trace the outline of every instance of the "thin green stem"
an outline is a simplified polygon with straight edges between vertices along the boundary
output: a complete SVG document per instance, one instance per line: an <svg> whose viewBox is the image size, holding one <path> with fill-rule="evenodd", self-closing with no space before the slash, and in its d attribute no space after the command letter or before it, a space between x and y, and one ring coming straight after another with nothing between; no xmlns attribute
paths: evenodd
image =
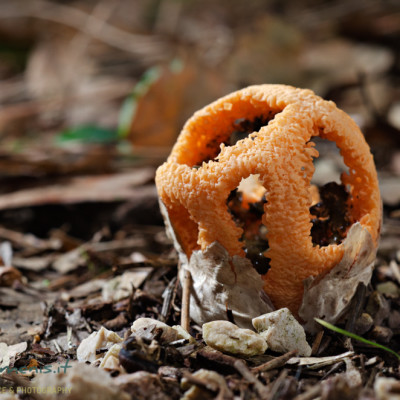
<svg viewBox="0 0 400 400"><path fill-rule="evenodd" d="M345 330L337 327L327 322L317 318L314 318L314 320L326 328L338 333L342 334L351 338L359 341L363 343L368 344L386 351L394 355L400 360L400 355L396 352L382 345L364 338L355 334Z"/></svg>

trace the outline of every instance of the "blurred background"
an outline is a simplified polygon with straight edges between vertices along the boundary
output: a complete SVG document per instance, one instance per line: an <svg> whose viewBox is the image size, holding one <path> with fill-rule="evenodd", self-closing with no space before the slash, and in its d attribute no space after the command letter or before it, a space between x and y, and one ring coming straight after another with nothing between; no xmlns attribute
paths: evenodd
<svg viewBox="0 0 400 400"><path fill-rule="evenodd" d="M116 229L124 225L161 225L153 179L155 169L166 157L186 119L196 110L223 95L251 84L278 83L310 88L323 97L334 101L354 118L362 129L373 151L380 175L386 210L395 220L399 217L400 189L400 3L396 0L333 0L329 1L313 0L287 1L273 0L65 0L0 0L0 237L16 241L15 232L30 232L40 237L65 234L87 240L96 232L106 226ZM336 166L327 164L326 173Z"/></svg>

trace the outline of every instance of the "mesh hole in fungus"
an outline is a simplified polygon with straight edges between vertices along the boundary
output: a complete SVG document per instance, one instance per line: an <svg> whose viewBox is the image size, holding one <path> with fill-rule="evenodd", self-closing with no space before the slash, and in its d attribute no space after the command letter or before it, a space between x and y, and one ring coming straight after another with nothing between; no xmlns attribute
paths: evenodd
<svg viewBox="0 0 400 400"><path fill-rule="evenodd" d="M233 130L227 141L224 143L226 146L230 146L235 145L238 141L247 138L251 134L255 132L259 132L261 128L267 125L274 119L277 112L270 110L266 115L262 115L258 116L251 120L244 118L240 118L236 120L233 125Z"/></svg>
<svg viewBox="0 0 400 400"><path fill-rule="evenodd" d="M261 128L269 124L280 111L269 110L265 115L259 115L252 119L243 118L239 118L235 120L231 128L228 138L225 141L219 138L215 138L207 143L207 147L210 151L208 156L199 163L193 166L192 168L197 168L201 167L202 163L207 163L210 161L218 161L218 157L220 153L220 147L223 143L226 147L235 145L237 142L246 138L252 133L259 132Z"/></svg>
<svg viewBox="0 0 400 400"><path fill-rule="evenodd" d="M341 181L340 177L343 172L349 171L344 163L339 150L334 142L314 136L311 141L315 143L315 147L318 151L320 155L314 162L315 171L311 181L319 189L313 192L313 203L310 208L311 220L312 224L311 233L312 240L314 245L325 246L332 244L340 244L346 236L347 230L352 223L350 211L351 198L347 187Z"/></svg>
<svg viewBox="0 0 400 400"><path fill-rule="evenodd" d="M253 266L259 274L263 275L267 273L270 267L270 259L263 254L269 249L267 237L267 229L262 222L262 217L264 213L264 206L266 202L265 189L259 180L259 175L251 175L242 180L237 188L231 192L227 200L228 209L236 225L243 229L243 234L241 238L247 258L252 262Z"/></svg>

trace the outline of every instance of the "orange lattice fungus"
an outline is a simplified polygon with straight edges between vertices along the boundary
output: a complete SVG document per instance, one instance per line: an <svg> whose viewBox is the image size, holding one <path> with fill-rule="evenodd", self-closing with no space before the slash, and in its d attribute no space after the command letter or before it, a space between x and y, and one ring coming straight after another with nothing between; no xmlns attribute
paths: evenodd
<svg viewBox="0 0 400 400"><path fill-rule="evenodd" d="M157 169L156 182L160 198L165 207L181 249L189 259L195 250L203 251L214 242L219 242L231 256L246 257L251 260L264 282L264 289L276 308L287 307L297 315L303 293L303 281L310 276L314 277L330 270L340 262L344 254L343 242L350 227L357 222L368 231L377 247L381 218L381 203L376 170L370 150L361 132L352 119L332 102L323 100L311 91L280 85L261 85L249 87L226 96L197 112L186 123L167 161ZM320 137L335 142L349 171L341 175L342 184L329 183L318 191L310 184L314 172L313 159L319 155L312 141L312 137ZM248 177L253 177L248 189L242 189Z"/></svg>

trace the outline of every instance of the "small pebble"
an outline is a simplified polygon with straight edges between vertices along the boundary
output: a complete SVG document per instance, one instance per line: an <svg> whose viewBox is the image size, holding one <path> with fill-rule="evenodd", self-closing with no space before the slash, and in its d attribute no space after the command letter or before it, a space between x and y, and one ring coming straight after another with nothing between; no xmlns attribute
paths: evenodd
<svg viewBox="0 0 400 400"><path fill-rule="evenodd" d="M366 312L372 316L374 320L374 325L381 325L384 320L389 316L390 308L388 301L381 294L376 291L374 291L369 298L366 308Z"/></svg>
<svg viewBox="0 0 400 400"><path fill-rule="evenodd" d="M389 328L381 326L375 326L371 332L370 334L370 338L378 342L387 344L388 343L389 343L393 336L393 331Z"/></svg>
<svg viewBox="0 0 400 400"><path fill-rule="evenodd" d="M258 334L248 329L243 329L228 321L224 321L214 321L203 324L203 339L209 346L223 352L247 356L261 355L265 352L268 346L265 340Z"/></svg>
<svg viewBox="0 0 400 400"><path fill-rule="evenodd" d="M159 341L165 343L169 343L174 341L180 338L177 331L163 322L150 318L139 318L132 324L131 329L132 334L137 335L141 337L145 337L151 340L157 336ZM161 332L158 331L161 330Z"/></svg>
<svg viewBox="0 0 400 400"><path fill-rule="evenodd" d="M374 322L372 317L367 313L362 313L357 319L355 323L354 329L356 334L361 335L365 334L368 331L372 328Z"/></svg>
<svg viewBox="0 0 400 400"><path fill-rule="evenodd" d="M253 325L258 332L267 342L270 349L277 352L284 353L293 350L298 350L300 356L305 356L307 357L311 355L311 348L306 340L305 332L303 328L287 308L282 308L282 309L262 315L252 320Z"/></svg>
<svg viewBox="0 0 400 400"><path fill-rule="evenodd" d="M393 282L391 281L386 281L388 282L381 283L376 286L376 289L379 293L384 295L388 297L395 298L399 297L400 291L399 287Z"/></svg>
<svg viewBox="0 0 400 400"><path fill-rule="evenodd" d="M196 342L195 338L188 333L181 325L175 325L171 327L177 332L178 338L179 339L184 339L188 341L188 342L192 344L196 343Z"/></svg>

